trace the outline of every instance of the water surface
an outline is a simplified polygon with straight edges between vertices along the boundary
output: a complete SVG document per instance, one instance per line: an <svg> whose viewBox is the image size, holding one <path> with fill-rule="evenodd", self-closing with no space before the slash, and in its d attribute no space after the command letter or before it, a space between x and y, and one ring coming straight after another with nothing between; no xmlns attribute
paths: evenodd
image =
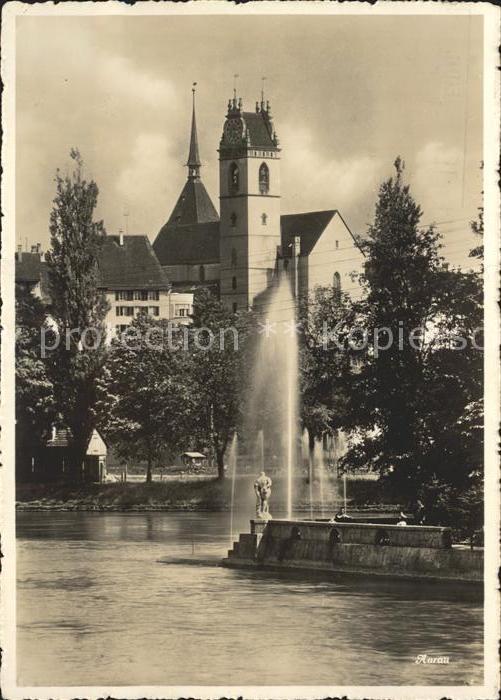
<svg viewBox="0 0 501 700"><path fill-rule="evenodd" d="M229 547L229 513L105 513L21 512L17 514L18 620L18 682L22 685L399 685L482 684L482 603L464 589L441 584L429 585L341 578L337 580L311 579L296 575L224 569L216 565ZM414 662L418 654L449 656L449 665L419 665ZM235 529L249 530L246 517L235 522Z"/></svg>

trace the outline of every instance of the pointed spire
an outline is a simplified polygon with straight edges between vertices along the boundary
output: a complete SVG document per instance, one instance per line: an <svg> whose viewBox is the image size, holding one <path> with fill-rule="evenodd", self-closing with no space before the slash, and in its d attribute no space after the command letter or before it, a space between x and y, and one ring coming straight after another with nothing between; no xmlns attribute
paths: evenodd
<svg viewBox="0 0 501 700"><path fill-rule="evenodd" d="M264 112L265 110L264 88L266 78L267 77L262 77L261 80L261 111Z"/></svg>
<svg viewBox="0 0 501 700"><path fill-rule="evenodd" d="M193 104L192 119L191 132L190 147L187 165L189 173L188 176L189 179L198 179L200 176L200 171L201 163L199 154L195 108L195 90L197 83L195 82L192 87L193 99Z"/></svg>

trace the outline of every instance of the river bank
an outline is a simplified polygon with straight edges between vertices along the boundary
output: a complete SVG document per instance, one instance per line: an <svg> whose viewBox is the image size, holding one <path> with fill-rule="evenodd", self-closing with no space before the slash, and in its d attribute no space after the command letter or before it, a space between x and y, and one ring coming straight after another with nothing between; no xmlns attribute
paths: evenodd
<svg viewBox="0 0 501 700"><path fill-rule="evenodd" d="M71 484L64 483L52 484L21 484L16 487L16 510L95 511L205 511L223 511L229 509L231 501L231 486L225 482L221 482L216 479L188 480L179 479L166 482L139 483Z"/></svg>
<svg viewBox="0 0 501 700"><path fill-rule="evenodd" d="M231 509L232 485L229 479L221 481L216 478L190 478L180 477L149 483L86 483L82 484L62 483L38 484L18 484L16 490L16 509L24 511L145 511L227 511ZM366 503L377 504L381 501L374 483L354 482L350 486L350 502L361 504ZM234 495L235 503L242 505L252 512L254 499L252 483L255 477L246 476L239 479ZM310 510L309 485L298 479L295 490L295 510L306 511ZM277 511L282 510L285 504L283 496L283 479L275 478L272 498L272 508ZM329 514L334 505L341 500L335 488L324 504ZM316 510L321 506L318 496L314 493L313 504Z"/></svg>

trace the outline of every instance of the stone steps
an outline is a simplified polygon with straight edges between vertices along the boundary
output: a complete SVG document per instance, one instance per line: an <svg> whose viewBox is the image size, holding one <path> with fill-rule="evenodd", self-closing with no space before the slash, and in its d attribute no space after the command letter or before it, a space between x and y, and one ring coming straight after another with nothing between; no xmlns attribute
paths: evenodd
<svg viewBox="0 0 501 700"><path fill-rule="evenodd" d="M228 558L254 559L257 551L257 549L261 535L253 533L243 533L239 535L239 540L233 543L232 549L228 550Z"/></svg>

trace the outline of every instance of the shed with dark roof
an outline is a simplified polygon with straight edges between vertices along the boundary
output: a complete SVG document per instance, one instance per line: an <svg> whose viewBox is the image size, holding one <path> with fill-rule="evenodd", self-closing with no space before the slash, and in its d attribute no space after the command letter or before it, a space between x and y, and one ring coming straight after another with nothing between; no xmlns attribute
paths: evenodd
<svg viewBox="0 0 501 700"><path fill-rule="evenodd" d="M70 461L69 446L71 434L68 428L53 428L47 443L34 458L34 471L31 476L36 480L44 482L61 480L69 477L68 468ZM106 472L107 444L96 429L91 433L83 465L82 476L83 480L93 482L101 482L105 480Z"/></svg>

